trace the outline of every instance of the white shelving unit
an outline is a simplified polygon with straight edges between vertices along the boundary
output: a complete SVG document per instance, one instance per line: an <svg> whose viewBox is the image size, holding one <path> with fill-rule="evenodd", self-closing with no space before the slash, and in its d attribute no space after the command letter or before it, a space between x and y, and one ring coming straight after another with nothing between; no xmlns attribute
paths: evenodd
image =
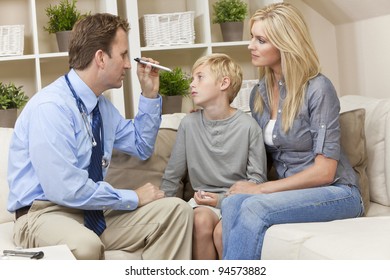
<svg viewBox="0 0 390 280"><path fill-rule="evenodd" d="M24 24L24 54L20 56L6 56L0 57L0 81L4 83L13 82L18 86L22 86L26 94L31 97L39 90L53 81L61 75L68 71L68 56L67 52L58 52L55 34L50 34L43 29L47 22L47 17L45 13L45 7L59 3L49 0L1 0L0 5L2 15L0 18L0 25ZM109 12L117 15L117 2L110 0L78 0L76 6L82 13L91 11L91 13L100 12ZM123 115L125 114L123 88L105 93L116 105L119 110Z"/></svg>
<svg viewBox="0 0 390 280"><path fill-rule="evenodd" d="M257 72L251 63L250 54L247 48L250 38L250 33L248 24L249 20L249 15L253 14L256 10L272 2L277 2L272 0L243 0L248 3L249 14L244 24L244 30L243 41L235 42L223 42L219 24L212 24L213 5L217 0L168 0L164 1L158 0L126 0L123 9L128 18L131 25L130 37L131 51L131 57L143 56L150 57L157 60L163 65L173 68L178 66L190 74L193 63L200 57L208 54L220 52L225 53L231 56L240 63L244 70L244 78L249 80L257 78ZM194 25L195 29L195 43L190 45L181 45L165 47L146 47L143 43L141 24L143 15L148 14L157 14L166 13L185 12L188 11L195 11ZM133 113L137 111L140 88L135 71L136 71L136 65L134 62L131 73L130 78L127 84L132 94L132 108L125 108ZM191 109L191 105L183 105L183 111L185 112Z"/></svg>
<svg viewBox="0 0 390 280"><path fill-rule="evenodd" d="M178 66L190 74L193 63L201 56L218 52L227 53L239 62L244 70L244 79L257 79L257 70L251 65L250 54L247 48L250 38L250 34L248 25L249 17L245 20L243 41L235 42L223 42L219 24L212 24L212 6L217 0L82 0L78 0L76 5L81 12L108 12L119 15L128 19L131 27L129 39L132 68L127 75L122 88L109 91L105 93L124 116L133 117L137 111L139 98L141 90L136 73L136 64L132 58L143 56L155 58L162 64L173 68ZM25 28L24 35L24 55L0 57L0 81L7 83L11 81L18 85L22 85L27 95L31 96L58 77L68 71L68 58L67 53L59 53L56 42L55 35L46 33L43 29L47 21L44 9L49 5L54 5L59 2L50 0L0 0L2 15L0 19L0 25L24 24ZM141 25L143 15L180 12L194 11L195 44L164 47L147 47L143 45ZM243 0L248 3L249 15L253 14L257 9L275 1L271 0ZM192 104L185 102L183 108L184 112L190 111Z"/></svg>

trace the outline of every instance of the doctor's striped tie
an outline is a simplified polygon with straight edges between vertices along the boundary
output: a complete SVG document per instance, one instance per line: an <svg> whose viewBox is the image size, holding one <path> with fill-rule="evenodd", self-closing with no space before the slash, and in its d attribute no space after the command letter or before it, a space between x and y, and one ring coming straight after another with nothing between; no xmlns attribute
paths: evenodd
<svg viewBox="0 0 390 280"><path fill-rule="evenodd" d="M98 103L91 114L93 114L92 121L92 132L97 145L92 147L92 152L90 165L88 170L90 179L91 178L94 182L103 181L102 168L102 160L103 154L100 136L102 123L101 116L99 110ZM102 210L84 210L84 223L86 227L93 230L99 237L106 228L106 224Z"/></svg>

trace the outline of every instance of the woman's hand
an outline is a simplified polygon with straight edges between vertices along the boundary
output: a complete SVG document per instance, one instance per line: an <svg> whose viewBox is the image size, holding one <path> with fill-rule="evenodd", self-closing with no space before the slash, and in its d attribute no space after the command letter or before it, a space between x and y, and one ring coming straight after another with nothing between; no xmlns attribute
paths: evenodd
<svg viewBox="0 0 390 280"><path fill-rule="evenodd" d="M218 203L219 197L218 199L218 194L213 193L209 192L201 191L197 191L199 192L195 192L194 196L194 200L195 200L197 204L202 205L206 205L214 207L216 207Z"/></svg>
<svg viewBox="0 0 390 280"><path fill-rule="evenodd" d="M226 196L232 195L235 194L256 194L263 193L262 188L263 188L262 185L264 184L257 184L252 182L246 181L239 181L234 184L233 184L229 190L226 194Z"/></svg>

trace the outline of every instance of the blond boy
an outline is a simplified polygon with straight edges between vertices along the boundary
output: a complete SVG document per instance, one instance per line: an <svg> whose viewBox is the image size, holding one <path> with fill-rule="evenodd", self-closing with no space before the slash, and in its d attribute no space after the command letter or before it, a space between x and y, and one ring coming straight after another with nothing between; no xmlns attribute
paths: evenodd
<svg viewBox="0 0 390 280"><path fill-rule="evenodd" d="M195 192L194 196L189 202L194 208L193 259L217 259L222 257L222 233L220 205L227 191L235 182L244 180L258 183L266 181L266 156L263 140L262 131L254 119L245 113L230 106L240 89L242 82L242 69L226 54L213 54L199 58L193 66L192 72L191 95L195 104L202 109L187 115L181 122L178 131L175 145L163 177L161 188L167 196L174 196L177 192L179 183L187 171L193 188Z"/></svg>

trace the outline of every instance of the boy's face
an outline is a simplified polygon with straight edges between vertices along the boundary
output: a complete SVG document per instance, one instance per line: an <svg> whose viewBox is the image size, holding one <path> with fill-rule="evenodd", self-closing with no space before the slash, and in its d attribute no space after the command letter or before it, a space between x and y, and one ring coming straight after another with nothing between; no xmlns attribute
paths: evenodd
<svg viewBox="0 0 390 280"><path fill-rule="evenodd" d="M191 96L195 104L196 105L204 108L208 106L216 105L219 106L223 102L218 100L226 100L226 95L221 90L220 82L215 79L215 75L211 72L208 65L201 65L193 71L192 80L190 85L191 89Z"/></svg>

